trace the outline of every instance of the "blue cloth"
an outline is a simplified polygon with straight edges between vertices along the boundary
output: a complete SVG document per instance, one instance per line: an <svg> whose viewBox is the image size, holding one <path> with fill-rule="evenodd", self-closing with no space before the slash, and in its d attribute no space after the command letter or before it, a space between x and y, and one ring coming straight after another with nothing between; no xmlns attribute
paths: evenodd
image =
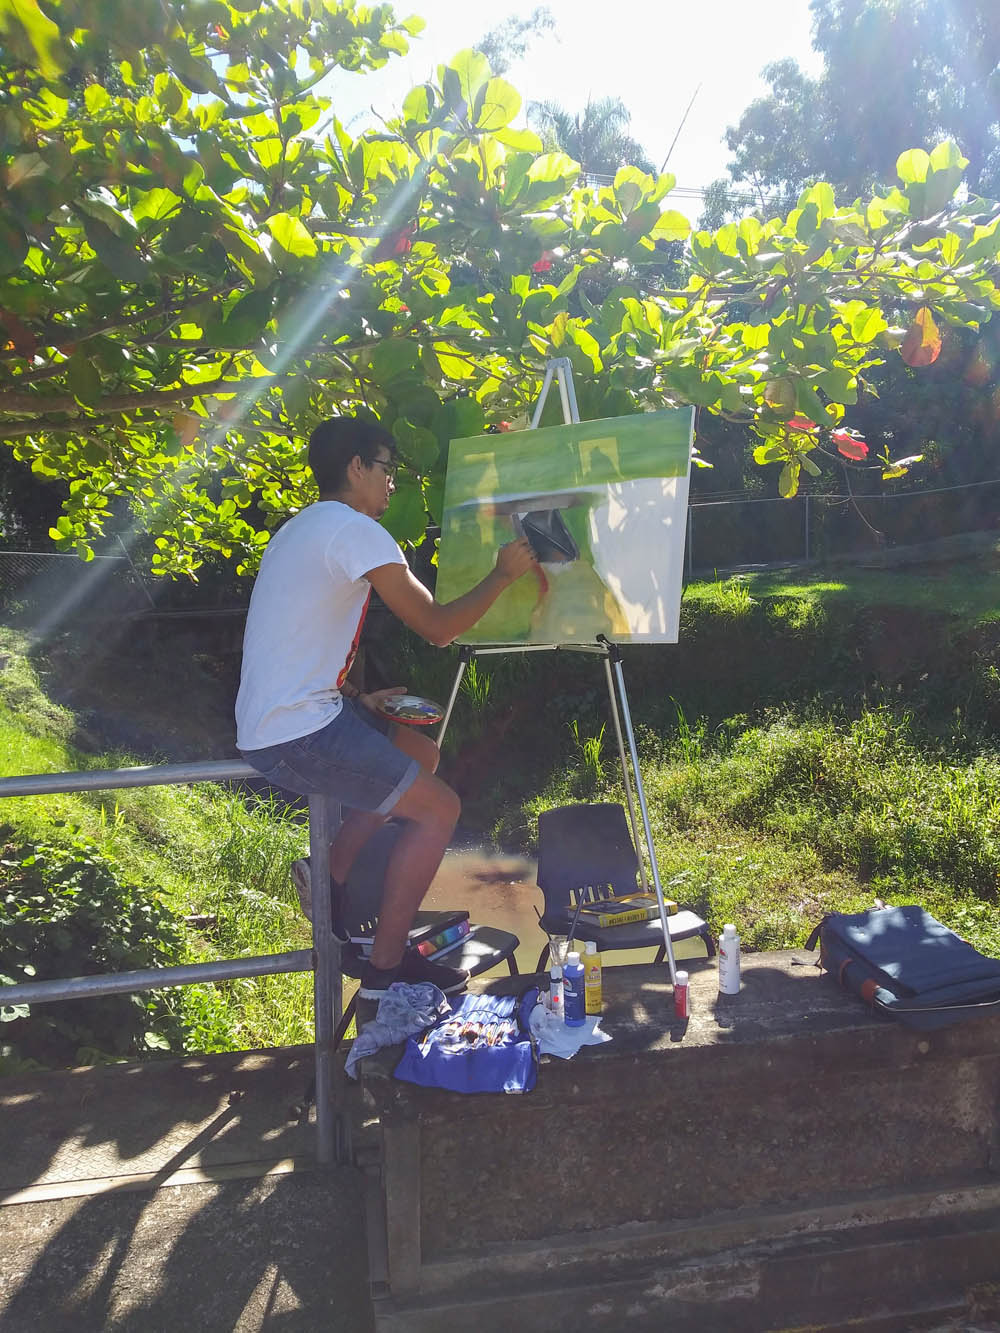
<svg viewBox="0 0 1000 1333"><path fill-rule="evenodd" d="M400 1044L413 1034L427 1029L451 1010L444 993L431 983L412 983L396 982L389 986L379 1004L375 1019L363 1026L352 1044L345 1067L349 1077L357 1078L356 1066L359 1061L387 1046Z"/></svg>
<svg viewBox="0 0 1000 1333"><path fill-rule="evenodd" d="M410 1037L395 1072L397 1078L424 1086L464 1093L517 1093L529 1091L535 1086L537 1074L537 1055L528 1026L528 1017L537 1000L537 988L532 988L524 997L480 995L466 995L456 1002L434 1027L418 1040Z"/></svg>

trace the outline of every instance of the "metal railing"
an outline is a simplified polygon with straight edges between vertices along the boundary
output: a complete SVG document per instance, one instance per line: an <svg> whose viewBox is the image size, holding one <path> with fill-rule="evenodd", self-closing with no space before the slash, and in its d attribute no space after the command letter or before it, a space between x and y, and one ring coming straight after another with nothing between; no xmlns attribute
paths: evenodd
<svg viewBox="0 0 1000 1333"><path fill-rule="evenodd" d="M333 1037L342 1015L342 979L340 946L332 930L330 893L313 893L313 948L245 958L0 986L0 1005L34 1004L254 976L313 971L314 978L314 1025L317 1125L317 1159L326 1166L334 1161L335 1123L332 1101ZM248 763L237 761L208 761L81 772L17 776L0 779L0 798L178 784L203 781L222 782L261 776ZM309 797L310 858L315 890L317 869L328 865L332 826L331 811L326 797Z"/></svg>

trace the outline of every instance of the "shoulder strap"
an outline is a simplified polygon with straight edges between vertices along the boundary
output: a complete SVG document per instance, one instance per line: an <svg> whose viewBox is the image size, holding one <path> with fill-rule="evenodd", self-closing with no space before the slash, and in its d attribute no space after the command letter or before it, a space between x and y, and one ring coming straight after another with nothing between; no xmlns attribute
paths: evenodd
<svg viewBox="0 0 1000 1333"><path fill-rule="evenodd" d="M818 924L814 927L807 940L804 947L810 950L815 950L820 933L828 918L825 915Z"/></svg>

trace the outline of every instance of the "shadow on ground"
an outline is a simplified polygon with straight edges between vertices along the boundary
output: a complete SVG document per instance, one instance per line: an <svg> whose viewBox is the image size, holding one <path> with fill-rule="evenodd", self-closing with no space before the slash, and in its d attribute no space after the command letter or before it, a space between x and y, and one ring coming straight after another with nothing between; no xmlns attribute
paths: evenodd
<svg viewBox="0 0 1000 1333"><path fill-rule="evenodd" d="M314 1132L292 1116L312 1069L312 1048L198 1058L194 1060L52 1073L4 1081L0 1088L0 1321L4 1333L121 1333L131 1330L329 1330L364 1333L372 1327L360 1173L351 1168L313 1170Z"/></svg>

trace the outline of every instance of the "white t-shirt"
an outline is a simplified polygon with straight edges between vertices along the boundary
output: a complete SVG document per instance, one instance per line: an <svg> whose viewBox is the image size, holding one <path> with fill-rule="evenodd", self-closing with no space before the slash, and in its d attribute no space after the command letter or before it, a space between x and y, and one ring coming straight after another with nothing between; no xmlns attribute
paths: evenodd
<svg viewBox="0 0 1000 1333"><path fill-rule="evenodd" d="M371 592L366 572L385 564L406 562L397 543L375 520L338 501L321 501L307 507L278 530L267 545L252 593L245 631L241 681L236 704L237 744L242 751L260 749L311 734L329 723L342 709L340 689L354 659Z"/></svg>

